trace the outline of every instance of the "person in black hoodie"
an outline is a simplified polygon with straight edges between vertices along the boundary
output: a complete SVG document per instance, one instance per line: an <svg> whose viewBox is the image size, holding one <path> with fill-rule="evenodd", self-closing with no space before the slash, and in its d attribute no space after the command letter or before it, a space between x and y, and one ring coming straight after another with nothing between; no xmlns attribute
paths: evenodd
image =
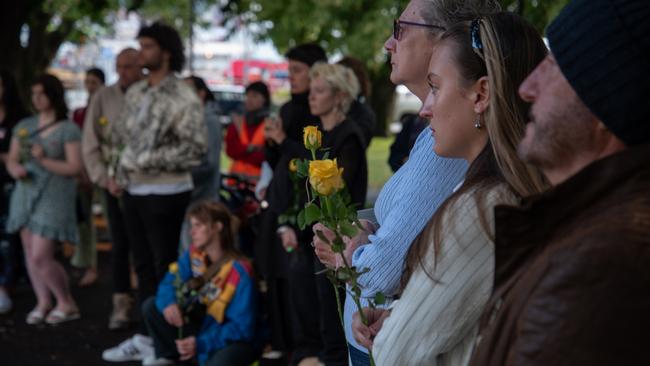
<svg viewBox="0 0 650 366"><path fill-rule="evenodd" d="M305 272L313 273L313 255L311 250L301 250L296 253L287 253L277 238L278 228L278 218L291 206L294 195L289 174L289 163L293 158L306 157L307 152L302 144L302 134L305 126L319 124L319 119L310 113L308 102L309 88L309 69L315 62L327 60L325 52L321 47L315 44L303 44L290 49L286 54L289 64L289 79L291 87L291 99L280 108L279 119L265 124L265 130L267 141L265 152L266 160L273 170L273 177L266 190L265 199L268 203L268 208L261 214L258 241L255 247L256 266L268 289L266 296L266 307L272 332L271 346L274 350L284 352L293 350L293 361L296 365L301 359L316 357L320 349L319 323L318 314L309 308L316 298L314 287L310 293L297 293L295 297L290 297L288 279L299 280ZM290 319L304 316L309 326L299 330Z"/></svg>
<svg viewBox="0 0 650 366"><path fill-rule="evenodd" d="M368 172L365 152L366 142L360 123L350 118L349 111L359 90L359 84L355 75L350 69L341 65L333 65L317 62L310 71L310 87L309 104L312 114L320 118L319 128L322 132L322 147L328 151L330 159L336 159L339 167L343 168L343 178L352 202L358 209L363 208L366 199ZM316 287L318 311L320 318L320 331L322 346L319 356L319 361L327 366L348 364L347 344L337 309L337 303L333 287L325 275L313 275L326 269L318 259L313 258L313 270L310 276ZM310 250L309 245L313 232L311 227L300 233L300 244ZM345 299L345 290L338 293L341 299ZM317 157L322 159L324 154L322 150Z"/></svg>

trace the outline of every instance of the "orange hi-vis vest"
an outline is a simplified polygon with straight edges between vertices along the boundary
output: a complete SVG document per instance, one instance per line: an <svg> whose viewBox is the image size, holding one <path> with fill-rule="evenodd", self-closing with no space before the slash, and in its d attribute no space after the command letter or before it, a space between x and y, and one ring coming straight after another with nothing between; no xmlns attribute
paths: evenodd
<svg viewBox="0 0 650 366"><path fill-rule="evenodd" d="M243 146L251 146L249 145L263 147L265 143L264 128L265 122L261 122L253 134L252 139L249 137L249 133L244 120L242 126L242 127L238 134L240 142ZM252 180L257 181L261 173L261 167L242 160L234 160L230 169L230 174L239 175Z"/></svg>

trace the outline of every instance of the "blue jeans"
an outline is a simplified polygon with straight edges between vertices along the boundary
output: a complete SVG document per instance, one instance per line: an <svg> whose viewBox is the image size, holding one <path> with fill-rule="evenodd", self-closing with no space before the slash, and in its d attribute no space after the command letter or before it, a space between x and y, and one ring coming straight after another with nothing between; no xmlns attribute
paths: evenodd
<svg viewBox="0 0 650 366"><path fill-rule="evenodd" d="M370 365L370 361L369 356L368 354L356 348L350 344L348 342L348 346L350 358L352 366L368 366Z"/></svg>

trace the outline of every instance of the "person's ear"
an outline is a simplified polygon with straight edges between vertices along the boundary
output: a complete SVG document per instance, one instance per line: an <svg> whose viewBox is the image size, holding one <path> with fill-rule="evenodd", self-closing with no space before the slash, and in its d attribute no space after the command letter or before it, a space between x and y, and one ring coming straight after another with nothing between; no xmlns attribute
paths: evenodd
<svg viewBox="0 0 650 366"><path fill-rule="evenodd" d="M490 102L490 98L489 81L487 76L483 76L476 81L472 88L474 104L474 112L477 114L482 114L486 111L488 107Z"/></svg>

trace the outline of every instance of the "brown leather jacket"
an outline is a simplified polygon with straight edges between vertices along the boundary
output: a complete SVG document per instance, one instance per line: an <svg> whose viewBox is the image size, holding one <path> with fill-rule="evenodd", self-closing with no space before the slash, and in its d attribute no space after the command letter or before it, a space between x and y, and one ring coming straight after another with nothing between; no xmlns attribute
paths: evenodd
<svg viewBox="0 0 650 366"><path fill-rule="evenodd" d="M650 365L650 145L635 147L593 163L565 182L545 193L525 200L522 207L497 207L495 212L496 246L495 291L483 315L478 344L471 365Z"/></svg>

